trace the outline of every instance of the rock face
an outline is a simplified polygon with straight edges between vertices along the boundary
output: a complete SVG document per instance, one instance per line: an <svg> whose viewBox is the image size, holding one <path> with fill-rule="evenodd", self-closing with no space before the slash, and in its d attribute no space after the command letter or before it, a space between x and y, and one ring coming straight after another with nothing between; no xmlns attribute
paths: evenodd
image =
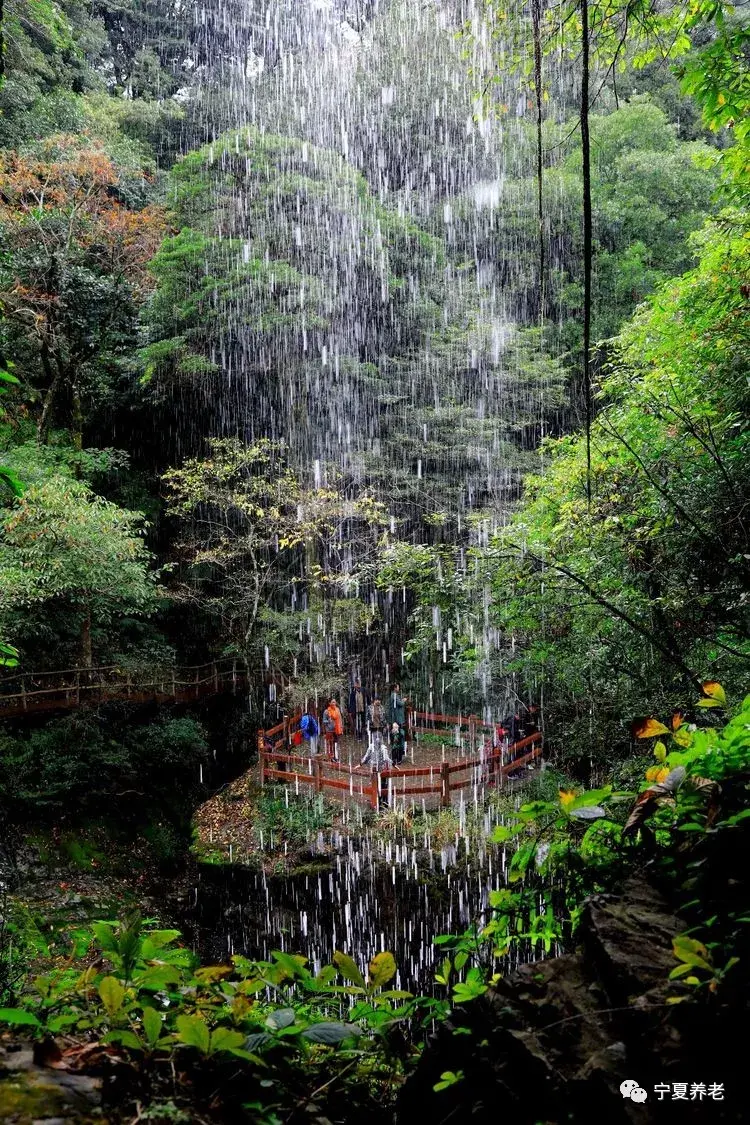
<svg viewBox="0 0 750 1125"><path fill-rule="evenodd" d="M94 1125L107 1125L99 1111L101 1080L81 1074L76 1074L37 1065L32 1048L5 1049L0 1046L0 1120L11 1125Z"/></svg>
<svg viewBox="0 0 750 1125"><path fill-rule="evenodd" d="M593 898L586 904L580 930L580 949L574 954L529 964L504 979L484 997L455 1011L449 1021L441 1026L402 1093L397 1120L400 1125L419 1121L435 1125L556 1125L591 1122L619 1125L656 1122L740 1122L750 1118L742 1090L742 1058L747 1041L729 1015L709 1004L666 1004L666 998L676 990L667 978L675 963L671 937L685 929L653 887L634 880L625 887L622 895ZM647 1099L639 1103L622 1096L619 1084L630 1078L646 1091ZM724 1100L691 1095L690 1086L724 1084ZM443 1091L433 1091L445 1071L463 1072L463 1079ZM673 1099L674 1084L686 1084L686 1098Z"/></svg>

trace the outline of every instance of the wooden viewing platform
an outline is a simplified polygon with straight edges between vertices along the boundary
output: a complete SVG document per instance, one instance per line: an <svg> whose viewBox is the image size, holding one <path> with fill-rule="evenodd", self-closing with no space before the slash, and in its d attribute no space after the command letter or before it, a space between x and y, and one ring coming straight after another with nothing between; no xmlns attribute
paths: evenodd
<svg viewBox="0 0 750 1125"><path fill-rule="evenodd" d="M327 791L365 800L377 810L381 796L381 782L387 787L389 801L410 798L410 804L438 800L440 807L451 807L453 792L475 787L501 787L509 775L534 763L542 754L542 734L537 732L509 745L495 749L486 733L495 729L474 716L465 717L419 712L410 712L411 731L453 731L467 729L470 747L479 752L470 757L448 760L425 766L394 766L378 774L366 767L335 762L322 753L312 756L292 752L292 740L302 714L298 712L268 730L259 732L258 741L261 785L270 781L309 787L318 794Z"/></svg>

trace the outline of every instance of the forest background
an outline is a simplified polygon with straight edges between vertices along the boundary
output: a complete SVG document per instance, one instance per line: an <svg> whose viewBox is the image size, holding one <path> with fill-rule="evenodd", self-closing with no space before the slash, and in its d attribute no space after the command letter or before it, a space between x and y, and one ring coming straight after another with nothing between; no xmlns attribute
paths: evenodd
<svg viewBox="0 0 750 1125"><path fill-rule="evenodd" d="M195 805L248 764L256 730L293 703L343 691L354 672L373 688L399 679L416 705L495 718L540 704L547 753L573 786L542 794L495 834L494 844L516 848L486 933L495 963L523 940L536 952L571 941L586 897L651 864L692 930L678 941L675 1005L694 998L730 1024L748 989L723 980L747 952L745 888L736 841L747 819L748 723L741 702L748 663L748 347L750 343L750 31L743 7L714 3L427 4L385 3L173 5L162 0L4 0L0 57L0 659L7 677L107 666L136 677L227 658L246 671L249 692L198 707L107 705L4 723L0 738L0 848L62 849L88 870L115 852L130 871L182 869ZM315 978L294 958L200 970L170 932L131 920L76 939L90 975L49 979L2 1019L55 1035L68 1030L146 1058L138 1082L162 1051L198 1050L210 1090L225 1051L252 1073L259 1099L248 1120L300 1113L341 1068L350 1076L326 1095L377 1116L415 1060L384 1024L444 1019L447 1005L386 990L396 970L387 953L364 974L346 955ZM443 978L456 1005L487 993L475 931L452 938ZM17 997L5 923L0 921L4 996ZM266 1091L264 1050L279 1051L274 1108ZM289 1008L247 1000L269 987L289 989ZM615 809L619 785L641 787L628 819ZM376 1061L350 1047L363 1028L379 1046ZM174 1003L163 1029L152 991L166 988ZM343 990L356 999L351 1025L335 1021ZM460 1075L448 1070L430 1089L462 1088Z"/></svg>

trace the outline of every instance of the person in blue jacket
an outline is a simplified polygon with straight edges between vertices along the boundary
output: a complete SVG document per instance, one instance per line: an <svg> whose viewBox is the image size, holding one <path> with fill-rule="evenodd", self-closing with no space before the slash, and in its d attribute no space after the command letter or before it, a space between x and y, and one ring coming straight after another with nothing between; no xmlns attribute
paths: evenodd
<svg viewBox="0 0 750 1125"><path fill-rule="evenodd" d="M303 738L309 745L310 754L314 756L318 751L318 738L320 731L319 725L313 713L306 709L302 715L300 721L300 728Z"/></svg>

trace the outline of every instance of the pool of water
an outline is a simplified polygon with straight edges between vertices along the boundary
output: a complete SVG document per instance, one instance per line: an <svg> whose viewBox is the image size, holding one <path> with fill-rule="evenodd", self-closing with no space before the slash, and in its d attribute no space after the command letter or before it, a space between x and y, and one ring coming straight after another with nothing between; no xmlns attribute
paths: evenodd
<svg viewBox="0 0 750 1125"><path fill-rule="evenodd" d="M195 944L203 957L219 962L234 954L266 959L274 949L306 955L314 971L329 963L337 949L350 954L363 968L376 953L386 950L394 953L399 968L395 987L432 992L435 964L444 955L433 945L436 935L463 932L472 922L488 916L490 892L505 885L505 854L500 848L485 847L477 854L468 854L464 840L435 850L412 842L345 838L331 841L335 850L328 867L315 871L275 876L237 866L203 865L188 905Z"/></svg>

